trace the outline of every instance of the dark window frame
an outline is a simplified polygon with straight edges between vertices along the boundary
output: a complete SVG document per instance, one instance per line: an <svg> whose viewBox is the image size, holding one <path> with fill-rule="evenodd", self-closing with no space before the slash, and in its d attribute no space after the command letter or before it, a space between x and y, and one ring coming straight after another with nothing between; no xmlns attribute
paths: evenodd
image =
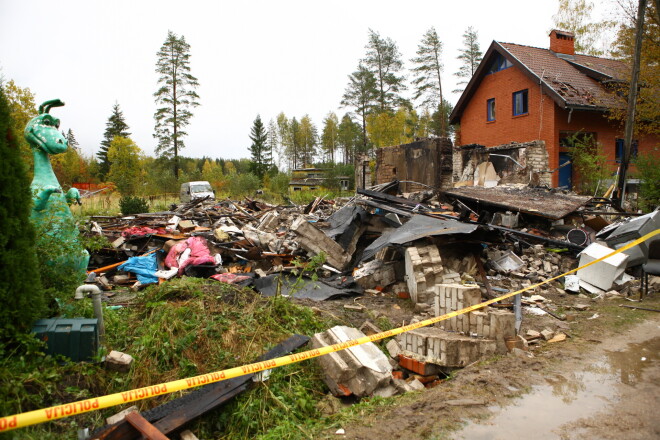
<svg viewBox="0 0 660 440"><path fill-rule="evenodd" d="M495 98L489 98L491 99L487 99L487 122L492 122L496 120L495 103Z"/></svg>
<svg viewBox="0 0 660 440"><path fill-rule="evenodd" d="M513 116L519 116L529 114L528 92L528 88L512 93L512 110ZM519 109L517 105L517 95L522 97L521 104L520 102L522 108Z"/></svg>
<svg viewBox="0 0 660 440"><path fill-rule="evenodd" d="M512 62L510 61L500 53L496 53L488 68L487 74L492 74L506 69L513 66Z"/></svg>

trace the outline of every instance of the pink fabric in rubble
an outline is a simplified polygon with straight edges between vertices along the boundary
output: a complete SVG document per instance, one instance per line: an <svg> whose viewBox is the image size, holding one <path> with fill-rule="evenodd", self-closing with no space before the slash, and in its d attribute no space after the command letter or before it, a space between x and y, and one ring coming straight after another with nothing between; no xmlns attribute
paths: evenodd
<svg viewBox="0 0 660 440"><path fill-rule="evenodd" d="M178 268L178 274L181 275L186 266L191 265L212 264L216 263L214 259L211 255L206 243L206 240L202 237L191 237L174 245L170 250L165 260L165 264L171 268ZM183 261L179 261L179 257L189 248L191 251L188 258Z"/></svg>

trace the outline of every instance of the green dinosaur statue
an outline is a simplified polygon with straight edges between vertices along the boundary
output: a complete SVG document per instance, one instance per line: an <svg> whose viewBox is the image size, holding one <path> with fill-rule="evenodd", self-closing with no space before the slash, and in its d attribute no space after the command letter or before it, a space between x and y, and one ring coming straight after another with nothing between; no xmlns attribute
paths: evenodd
<svg viewBox="0 0 660 440"><path fill-rule="evenodd" d="M72 214L68 205L79 199L78 189L72 188L64 194L50 163L49 156L65 152L68 147L68 142L59 129L60 120L49 114L50 108L65 105L60 99L45 101L39 108L39 115L30 120L25 129L24 134L27 141L33 149L34 165L34 176L31 186L34 203L31 218L38 230L43 230L47 234L61 242L65 254L51 264L60 264L67 268L82 272L86 270L89 259L89 254L81 245L78 239L79 232Z"/></svg>

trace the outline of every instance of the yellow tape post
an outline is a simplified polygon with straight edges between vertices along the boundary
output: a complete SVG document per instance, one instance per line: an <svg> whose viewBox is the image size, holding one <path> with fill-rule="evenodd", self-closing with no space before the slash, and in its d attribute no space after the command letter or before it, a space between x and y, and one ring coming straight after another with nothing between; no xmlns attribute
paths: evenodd
<svg viewBox="0 0 660 440"><path fill-rule="evenodd" d="M570 271L527 287L523 289L505 294L473 306L405 326L357 339L264 361L192 377L99 397L8 416L0 418L0 432L8 431L62 418L115 406L192 388L224 380L279 367L299 362L346 349L354 346L376 341L426 326L466 313L479 309L543 285L597 263L640 244L645 241L660 233L658 229L609 254Z"/></svg>

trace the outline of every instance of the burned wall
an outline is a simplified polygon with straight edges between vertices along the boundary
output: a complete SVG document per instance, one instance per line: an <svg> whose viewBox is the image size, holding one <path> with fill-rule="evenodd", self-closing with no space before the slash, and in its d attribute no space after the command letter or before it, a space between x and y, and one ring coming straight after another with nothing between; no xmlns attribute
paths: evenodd
<svg viewBox="0 0 660 440"><path fill-rule="evenodd" d="M478 165L485 162L490 162L494 168L499 178L499 184L520 183L525 184L550 186L552 181L548 161L548 154L543 140L521 143L513 143L492 147L475 144L461 146L454 149L453 156L454 169L453 176L454 186L460 186L469 185L474 179L474 172Z"/></svg>
<svg viewBox="0 0 660 440"><path fill-rule="evenodd" d="M403 192L408 192L429 189L422 186L427 185L434 188L444 188L451 187L453 166L452 157L453 146L451 140L447 138L429 138L406 144L376 149L376 184L386 183L396 179L403 182L401 188ZM417 182L423 185L418 185L407 182Z"/></svg>

